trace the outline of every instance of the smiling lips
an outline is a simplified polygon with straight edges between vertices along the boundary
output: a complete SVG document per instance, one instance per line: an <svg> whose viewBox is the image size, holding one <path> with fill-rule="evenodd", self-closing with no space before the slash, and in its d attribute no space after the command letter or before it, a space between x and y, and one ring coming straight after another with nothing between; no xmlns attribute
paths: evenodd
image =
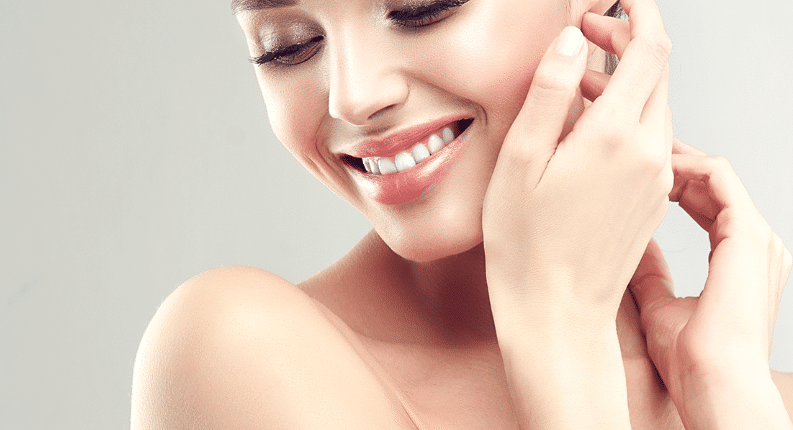
<svg viewBox="0 0 793 430"><path fill-rule="evenodd" d="M451 127L446 126L440 133L434 133L427 139L426 143L418 142L409 150L400 152L394 157L367 157L362 159L366 172L383 175L387 175L403 171L415 166L439 151L447 144L453 141L456 137Z"/></svg>
<svg viewBox="0 0 793 430"><path fill-rule="evenodd" d="M341 159L353 169L352 177L369 197L383 204L390 205L407 203L416 199L441 181L460 154L468 135L467 130L474 120L470 118L455 119L447 118L423 125L410 128L386 138L362 143L354 151L359 154L357 157L345 153Z"/></svg>

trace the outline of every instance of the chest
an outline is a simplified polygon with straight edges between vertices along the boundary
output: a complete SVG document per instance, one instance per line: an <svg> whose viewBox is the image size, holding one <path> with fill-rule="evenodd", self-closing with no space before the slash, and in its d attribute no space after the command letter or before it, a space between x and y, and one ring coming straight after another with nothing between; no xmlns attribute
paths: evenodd
<svg viewBox="0 0 793 430"><path fill-rule="evenodd" d="M368 344L367 349L387 379L415 423L418 429L470 429L517 430L519 426L515 416L502 361L497 348L479 348L471 350L405 348L401 346ZM654 367L648 360L627 360L625 364L628 390L628 402L633 429L644 430L668 429L673 430L684 429L676 410L662 385L658 382Z"/></svg>

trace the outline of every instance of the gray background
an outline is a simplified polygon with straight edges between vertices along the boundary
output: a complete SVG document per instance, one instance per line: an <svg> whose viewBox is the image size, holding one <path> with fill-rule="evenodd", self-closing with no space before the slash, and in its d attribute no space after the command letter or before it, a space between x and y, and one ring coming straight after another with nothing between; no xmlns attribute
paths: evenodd
<svg viewBox="0 0 793 430"><path fill-rule="evenodd" d="M296 282L336 260L369 229L366 221L301 168L271 135L242 37L225 1L84 1L76 2L3 2L0 12L0 429L107 429L128 427L132 366L137 345L149 319L169 292L192 275L220 265L243 264L263 267ZM770 0L759 11L738 2L663 0L661 7L676 48L672 61L672 102L677 136L708 151L728 156L743 179L761 212L790 248L793 244L793 124L790 105L793 93L793 27L789 25L793 4L788 0ZM683 294L695 294L706 276L707 236L675 206L657 234ZM788 291L780 311L772 359L773 367L793 372L793 295Z"/></svg>

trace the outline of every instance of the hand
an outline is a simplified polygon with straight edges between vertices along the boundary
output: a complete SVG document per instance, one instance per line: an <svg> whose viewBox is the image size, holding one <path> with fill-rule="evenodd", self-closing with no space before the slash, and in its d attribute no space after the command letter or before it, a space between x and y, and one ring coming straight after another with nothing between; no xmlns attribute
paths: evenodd
<svg viewBox="0 0 793 430"><path fill-rule="evenodd" d="M664 31L659 12L652 0L623 0L631 23L587 13L582 22L583 34L598 45L622 58L612 78L586 70L587 44L565 36L582 36L577 29L568 27L546 53L538 67L523 106L505 138L483 204L483 228L486 269L490 302L507 380L521 427L537 429L630 428L625 373L616 332L616 314L627 284L647 244L665 214L672 185L671 154L672 141L671 118L667 105L669 40ZM585 95L600 95L571 126L568 118L580 84Z"/></svg>
<svg viewBox="0 0 793 430"><path fill-rule="evenodd" d="M672 164L676 178L670 196L709 234L711 246L708 277L700 297L676 298L666 264L657 245L650 243L629 285L638 306L650 356L688 428L772 428L790 428L790 421L771 382L768 363L774 326L781 296L793 263L790 253L755 208L746 190L727 161L719 157L712 157L676 140ZM735 416L735 405L740 405L737 411L750 412L749 424ZM717 396L729 398L724 404L713 399ZM760 402L755 409L750 402Z"/></svg>
<svg viewBox="0 0 793 430"><path fill-rule="evenodd" d="M651 0L633 0L622 2L631 22L587 13L582 22L583 34L605 50L617 54L621 61L611 79L588 70L582 83L587 55L586 43L572 56L561 55L551 47L538 67L525 102L506 137L485 198L483 213L483 228L488 280L494 316L498 318L500 309L520 307L527 314L577 322L588 328L600 323L613 326L620 300L647 244L665 214L673 181L671 166L672 129L671 115L667 106L669 41L656 6ZM580 82L584 95L600 94L578 119L568 134L562 134Z"/></svg>

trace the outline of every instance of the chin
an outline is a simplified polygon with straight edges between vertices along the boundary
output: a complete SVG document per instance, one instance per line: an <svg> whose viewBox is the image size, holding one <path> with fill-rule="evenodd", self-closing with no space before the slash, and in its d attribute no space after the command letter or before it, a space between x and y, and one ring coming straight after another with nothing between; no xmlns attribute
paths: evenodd
<svg viewBox="0 0 793 430"><path fill-rule="evenodd" d="M427 262L463 253L482 243L483 239L481 221L481 200L476 204L467 205L458 200L456 204L436 204L414 217L397 221L375 224L376 230L385 243L397 254L403 258L416 262Z"/></svg>
<svg viewBox="0 0 793 430"><path fill-rule="evenodd" d="M478 234L472 234L464 236L457 234L428 235L419 240L397 241L394 243L384 238L386 242L393 251L401 257L408 260L421 263L437 260L463 253L482 243L482 236L480 227Z"/></svg>

